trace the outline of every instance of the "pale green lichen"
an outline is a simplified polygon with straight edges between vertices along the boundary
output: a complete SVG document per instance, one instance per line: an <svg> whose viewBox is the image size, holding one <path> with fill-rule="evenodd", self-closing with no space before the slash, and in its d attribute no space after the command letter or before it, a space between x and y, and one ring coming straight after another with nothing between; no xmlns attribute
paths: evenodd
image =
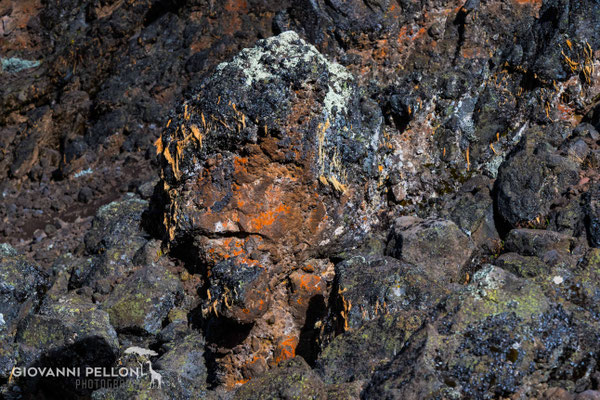
<svg viewBox="0 0 600 400"><path fill-rule="evenodd" d="M21 58L2 58L1 61L1 68L2 72L11 73L16 73L26 69L36 68L40 65L40 61L32 60L34 61L19 59Z"/></svg>
<svg viewBox="0 0 600 400"><path fill-rule="evenodd" d="M281 69L291 71L297 69L302 64L310 64L316 66L322 66L327 70L329 77L328 91L325 96L324 105L325 118L334 118L334 116L347 110L347 105L352 94L352 88L353 76L340 64L328 61L317 49L300 38L295 31L286 31L277 36L266 39L258 43L255 47L242 50L232 61L220 64L217 68L218 73L228 67L234 67L242 71L246 78L245 83L246 88L257 82L268 81L276 78L275 72L282 74ZM273 60L276 60L277 65L273 65Z"/></svg>
<svg viewBox="0 0 600 400"><path fill-rule="evenodd" d="M462 303L462 312L467 317L465 321L481 320L487 317L507 312L514 312L516 316L522 319L528 319L540 314L548 308L548 301L539 286L515 277L515 283L523 286L511 288L512 284L506 281L507 276L512 275L493 265L486 265L474 275L473 280L467 292L468 296Z"/></svg>
<svg viewBox="0 0 600 400"><path fill-rule="evenodd" d="M0 243L0 256L7 257L17 256L17 252L10 244L6 243Z"/></svg>

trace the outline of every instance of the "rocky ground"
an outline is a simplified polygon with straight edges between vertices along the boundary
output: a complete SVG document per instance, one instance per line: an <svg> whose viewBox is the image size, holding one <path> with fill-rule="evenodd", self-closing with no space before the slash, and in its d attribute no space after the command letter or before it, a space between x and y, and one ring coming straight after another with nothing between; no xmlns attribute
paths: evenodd
<svg viewBox="0 0 600 400"><path fill-rule="evenodd" d="M1 0L0 5L0 287L0 398L16 399L600 399L600 3L596 0L299 0ZM151 387L151 379L124 379L118 387L82 388L74 378L26 378L14 376L15 367L112 367L149 365L162 376L162 388ZM131 346L147 349L148 354L131 353Z"/></svg>

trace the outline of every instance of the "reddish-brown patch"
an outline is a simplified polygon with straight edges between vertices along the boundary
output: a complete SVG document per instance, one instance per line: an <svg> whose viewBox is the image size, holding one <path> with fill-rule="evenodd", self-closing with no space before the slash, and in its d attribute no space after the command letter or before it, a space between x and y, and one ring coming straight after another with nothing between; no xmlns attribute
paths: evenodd
<svg viewBox="0 0 600 400"><path fill-rule="evenodd" d="M516 5L521 6L527 6L531 7L532 10L534 15L539 16L539 12L542 6L543 2L543 0L513 0Z"/></svg>
<svg viewBox="0 0 600 400"><path fill-rule="evenodd" d="M289 335L282 338L275 351L275 363L278 364L282 361L295 357L295 350L298 344L298 338L295 336Z"/></svg>

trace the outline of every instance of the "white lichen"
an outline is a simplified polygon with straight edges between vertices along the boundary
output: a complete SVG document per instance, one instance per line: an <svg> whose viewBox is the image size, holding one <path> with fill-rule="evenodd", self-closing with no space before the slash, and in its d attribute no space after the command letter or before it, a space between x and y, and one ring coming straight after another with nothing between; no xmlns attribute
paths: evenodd
<svg viewBox="0 0 600 400"><path fill-rule="evenodd" d="M351 98L353 77L342 65L328 60L312 45L301 39L295 31L286 31L277 36L259 41L255 47L242 50L232 61L220 64L217 68L217 80L225 69L233 68L241 71L245 77L244 86L248 88L258 82L266 82L274 80L279 76L292 73L303 64L309 64L320 67L326 70L329 76L328 90L324 99L324 117L333 119L336 115L347 110L347 105Z"/></svg>

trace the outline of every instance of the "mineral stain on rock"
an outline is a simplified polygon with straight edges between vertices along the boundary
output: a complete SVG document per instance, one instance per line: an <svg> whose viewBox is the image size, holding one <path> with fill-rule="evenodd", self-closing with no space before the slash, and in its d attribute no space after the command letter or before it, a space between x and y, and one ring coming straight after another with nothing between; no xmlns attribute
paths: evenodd
<svg viewBox="0 0 600 400"><path fill-rule="evenodd" d="M600 8L595 0L555 0L421 1L361 0L260 1L232 0L52 1L27 0L0 3L1 70L0 77L0 243L0 297L0 397L10 399L508 399L587 399L600 397L600 194ZM141 373L84 385L76 377L22 376L21 370L73 368L132 369Z"/></svg>

